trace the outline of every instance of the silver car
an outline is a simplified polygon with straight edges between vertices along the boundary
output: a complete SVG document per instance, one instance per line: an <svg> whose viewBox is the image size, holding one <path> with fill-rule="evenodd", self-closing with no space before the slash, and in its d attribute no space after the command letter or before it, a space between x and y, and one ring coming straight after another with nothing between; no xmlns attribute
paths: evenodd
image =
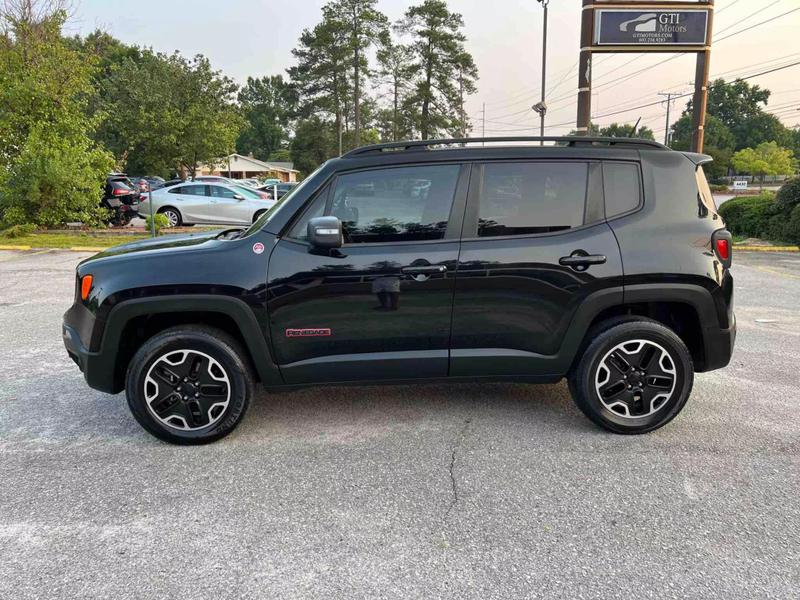
<svg viewBox="0 0 800 600"><path fill-rule="evenodd" d="M150 215L152 211L166 215L170 227L199 224L238 225L249 225L274 205L274 201L262 198L257 192L242 187L222 184L191 182L184 183L156 190L152 193L153 209L146 195L139 206L139 215L143 217Z"/></svg>

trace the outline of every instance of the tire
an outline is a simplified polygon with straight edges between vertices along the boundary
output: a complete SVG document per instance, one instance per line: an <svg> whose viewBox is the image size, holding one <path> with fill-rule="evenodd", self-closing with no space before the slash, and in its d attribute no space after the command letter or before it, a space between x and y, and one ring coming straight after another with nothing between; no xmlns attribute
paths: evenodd
<svg viewBox="0 0 800 600"><path fill-rule="evenodd" d="M160 439L174 444L191 445L210 443L230 434L243 418L253 394L253 376L244 353L238 343L224 331L200 326L180 326L163 331L146 341L135 354L128 367L126 378L126 396L132 414L143 428Z"/></svg>
<svg viewBox="0 0 800 600"><path fill-rule="evenodd" d="M181 226L183 222L182 216L179 210L172 207L166 207L159 210L158 213L166 216L169 222L169 228Z"/></svg>
<svg viewBox="0 0 800 600"><path fill-rule="evenodd" d="M607 324L602 324L590 333L591 339L579 361L568 377L569 388L575 402L582 412L597 425L617 434L644 434L664 426L682 410L688 400L693 384L694 369L690 353L684 343L672 330L657 322L640 318L633 320L627 317Z"/></svg>
<svg viewBox="0 0 800 600"><path fill-rule="evenodd" d="M254 214L252 222L254 223L266 212L268 212L265 210L259 210Z"/></svg>

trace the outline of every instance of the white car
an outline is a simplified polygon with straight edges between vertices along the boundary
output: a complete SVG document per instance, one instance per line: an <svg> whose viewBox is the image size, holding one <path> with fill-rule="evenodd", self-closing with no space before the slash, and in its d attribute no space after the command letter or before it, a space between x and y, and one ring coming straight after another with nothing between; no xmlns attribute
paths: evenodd
<svg viewBox="0 0 800 600"><path fill-rule="evenodd" d="M207 176L198 176L194 178L194 182L211 183L232 184L236 183L234 181L226 177L209 175Z"/></svg>
<svg viewBox="0 0 800 600"><path fill-rule="evenodd" d="M167 216L170 227L199 224L232 225L249 225L274 205L275 201L262 198L258 192L240 186L192 181L152 191L153 208L147 198L138 205L140 216L146 217L153 211Z"/></svg>

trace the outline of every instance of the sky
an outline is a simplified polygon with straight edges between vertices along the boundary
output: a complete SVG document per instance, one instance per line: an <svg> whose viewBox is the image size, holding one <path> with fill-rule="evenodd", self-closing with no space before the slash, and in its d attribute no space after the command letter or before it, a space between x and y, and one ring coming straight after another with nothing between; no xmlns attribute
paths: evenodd
<svg viewBox="0 0 800 600"><path fill-rule="evenodd" d="M302 30L318 23L325 0L233 0L210 2L198 0L76 0L69 32L84 34L100 27L127 43L153 47L157 51L207 55L215 67L242 84L249 77L282 73L294 63L291 53ZM449 0L450 8L464 16L467 49L473 54L479 70L478 92L468 99L466 110L472 121L474 136L483 132L483 104L486 104L485 135L538 135L538 117L529 109L541 95L542 7L536 0ZM779 16L800 6L800 0L717 0L710 75L743 76L800 61L800 10ZM613 122L633 123L637 120L654 130L657 139L665 135L666 104L628 109L661 101L660 92L689 92L693 87L695 55L600 54L594 59L593 121L604 126ZM572 130L575 119L581 0L550 0L549 10L547 84L547 135L561 135ZM767 108L790 127L800 125L800 65L748 80L774 92ZM396 0L379 0L379 8L394 22L415 2ZM688 97L674 101L671 121L678 119ZM774 17L780 17L764 25L758 24Z"/></svg>

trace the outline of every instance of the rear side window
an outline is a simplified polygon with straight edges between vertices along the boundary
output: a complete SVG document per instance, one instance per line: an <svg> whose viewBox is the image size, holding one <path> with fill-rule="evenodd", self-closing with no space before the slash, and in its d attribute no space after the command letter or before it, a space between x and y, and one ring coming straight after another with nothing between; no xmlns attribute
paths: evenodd
<svg viewBox="0 0 800 600"><path fill-rule="evenodd" d="M582 226L584 222L588 172L588 164L583 162L538 162L486 164L480 193L478 235L484 237L539 234L563 231Z"/></svg>
<svg viewBox="0 0 800 600"><path fill-rule="evenodd" d="M641 181L639 165L631 163L603 163L603 170L604 192L607 218L611 218L634 210L639 207L641 200Z"/></svg>
<svg viewBox="0 0 800 600"><path fill-rule="evenodd" d="M460 169L459 165L433 165L369 170L340 176L337 182L329 213L342 221L346 243L375 243L438 240L444 238L453 201Z"/></svg>

